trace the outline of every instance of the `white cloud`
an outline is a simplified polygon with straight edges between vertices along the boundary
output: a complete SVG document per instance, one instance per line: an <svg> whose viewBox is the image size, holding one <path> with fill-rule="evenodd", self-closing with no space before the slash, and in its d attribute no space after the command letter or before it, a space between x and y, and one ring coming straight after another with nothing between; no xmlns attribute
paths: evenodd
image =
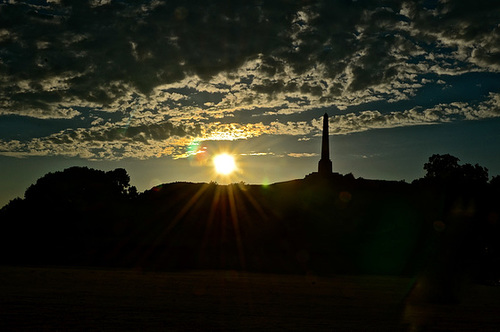
<svg viewBox="0 0 500 332"><path fill-rule="evenodd" d="M371 110L355 113L345 113L354 106L377 102L412 101L425 86L447 83L444 75L458 75L471 72L500 72L500 42L498 4L478 5L473 8L450 2L443 2L433 9L426 8L424 4L408 1L388 3L382 8L377 1L343 3L327 1L307 2L282 2L277 12L274 2L263 2L259 7L236 1L224 6L156 1L145 4L124 1L94 0L78 4L53 1L38 5L15 3L8 5L17 19L0 29L0 42L5 43L0 53L0 116L14 114L46 120L88 118L87 126L69 125L66 130L25 141L1 141L2 154L21 154L76 155L86 158L145 158L161 154L183 156L182 145L192 139L244 139L265 135L295 135L304 140L321 132L320 120L288 121L294 115L309 117L307 111L334 108L345 112L330 118L333 133L341 134L374 129L494 117L498 117L498 94L492 94L485 100L474 103L441 103L423 108L416 106L396 112ZM251 113L253 123L246 123L247 115ZM71 25L72 20L86 23Z"/></svg>
<svg viewBox="0 0 500 332"><path fill-rule="evenodd" d="M197 127L195 122L186 123L182 128L168 122L126 127L120 127L108 122L96 124L95 128L64 131L44 138L36 138L26 142L16 141L0 141L0 154L12 156L54 155L75 156L91 159L116 159L131 158L144 159L167 155L177 158L187 157L185 148L193 141L214 140L229 140L248 139L265 135L286 135L299 136L304 139L321 134L322 121L319 117L310 121L289 121L285 123L274 121L266 125L261 122L244 124L214 122ZM399 112L382 113L378 111L364 111L357 113L349 113L330 117L330 134L346 134L374 129L379 129L418 125L433 124L463 120L471 120L495 117L500 117L500 94L492 93L487 100L476 105L455 102L447 104L441 104L425 109L418 107ZM313 155L291 154L292 157L307 157Z"/></svg>
<svg viewBox="0 0 500 332"><path fill-rule="evenodd" d="M97 7L110 4L111 2L111 0L90 0L90 3L91 7Z"/></svg>
<svg viewBox="0 0 500 332"><path fill-rule="evenodd" d="M289 157L298 158L305 158L316 157L319 155L316 153L289 153L287 154Z"/></svg>

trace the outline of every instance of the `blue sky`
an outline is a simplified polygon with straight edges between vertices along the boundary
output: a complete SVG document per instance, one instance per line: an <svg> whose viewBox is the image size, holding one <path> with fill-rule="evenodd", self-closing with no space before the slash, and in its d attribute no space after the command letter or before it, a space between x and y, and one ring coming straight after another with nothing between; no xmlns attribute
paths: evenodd
<svg viewBox="0 0 500 332"><path fill-rule="evenodd" d="M0 206L17 196L22 196L27 186L46 173L77 165L102 169L125 168L140 191L160 183L176 181L270 183L303 177L316 169L320 151L321 117L326 111L330 116L331 148L334 171L352 173L357 177L410 181L423 175L423 165L433 153L451 153L466 163L477 163L489 169L490 176L500 174L500 83L500 3L488 1L291 1L213 1L209 2L97 0L75 2L53 0L49 1L12 1L0 4ZM227 180L214 174L211 159L219 152L230 152L236 157L239 170Z"/></svg>

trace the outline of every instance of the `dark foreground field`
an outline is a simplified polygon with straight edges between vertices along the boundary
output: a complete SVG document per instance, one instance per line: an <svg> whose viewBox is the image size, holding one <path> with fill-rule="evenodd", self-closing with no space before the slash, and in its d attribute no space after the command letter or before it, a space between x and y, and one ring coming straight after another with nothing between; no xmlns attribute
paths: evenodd
<svg viewBox="0 0 500 332"><path fill-rule="evenodd" d="M339 276L325 277L255 274L230 271L205 271L180 273L79 269L0 267L0 330L169 330L308 330L359 331L374 330L385 331L418 329L448 331L475 331L479 330L496 331L500 328L499 308L500 288L475 285L469 285L459 304L451 305L410 304L406 297L414 282L408 278L368 276Z"/></svg>

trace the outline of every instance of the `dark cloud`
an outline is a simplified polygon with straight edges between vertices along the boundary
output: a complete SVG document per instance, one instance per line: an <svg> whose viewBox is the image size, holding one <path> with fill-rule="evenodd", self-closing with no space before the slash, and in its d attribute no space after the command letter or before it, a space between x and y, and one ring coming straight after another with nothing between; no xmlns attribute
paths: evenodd
<svg viewBox="0 0 500 332"><path fill-rule="evenodd" d="M209 5L203 2L161 1L112 1L100 6L84 1L64 1L59 4L29 1L2 5L0 11L0 29L6 33L1 43L1 73L10 78L8 95L16 95L15 83L20 80L36 81L55 76L65 76L76 73L80 75L67 79L70 88L60 92L62 96L75 96L83 100L107 104L121 95L119 91L110 92L108 86L110 82L118 82L135 87L138 91L147 94L157 85L179 81L187 75L197 75L205 80L220 72L234 70L248 59L262 53L266 54L288 42L284 33L299 5L292 1L273 1L272 4L242 1L211 1ZM42 86L31 86L35 92L45 93Z"/></svg>
<svg viewBox="0 0 500 332"><path fill-rule="evenodd" d="M133 109L140 113L151 112L158 116L146 124L131 125L125 131L121 123L113 123L107 127L88 124L86 129L69 127L63 134L56 133L48 140L55 144L69 144L78 140L82 142L159 141L166 138L203 135L193 128L196 124L231 116L240 111L266 109L265 114L288 115L318 107L336 107L343 111L352 106L382 100L394 102L412 98L419 89L443 74L450 76L471 72L500 72L500 3L488 1L399 1L351 0L203 1L129 1L125 0L57 1L29 0L0 4L0 115L15 114L43 119L84 117L85 110L114 112L122 116ZM343 132L348 132L361 122L361 128L384 127L386 122L407 123L380 110L380 114L365 113L366 118L342 118ZM421 121L419 116L404 112L413 124Z"/></svg>
<svg viewBox="0 0 500 332"><path fill-rule="evenodd" d="M56 135L52 135L49 140L55 144L65 144L73 142L77 142L98 141L102 142L125 141L137 141L145 143L149 141L158 141L165 140L173 136L183 137L188 136L198 136L202 133L199 126L188 127L181 125L175 125L169 122L162 123L156 123L148 125L127 126L119 127L110 127L112 128L101 127L88 130L89 129L70 130Z"/></svg>
<svg viewBox="0 0 500 332"><path fill-rule="evenodd" d="M2 32L0 73L9 80L3 82L3 97L23 99L28 107L34 107L34 99L44 106L72 97L91 102L109 104L124 94L129 85L146 95L156 86L181 80L187 75L196 75L206 80L221 72L235 71L247 61L258 57L262 59L261 72L271 77L284 71L286 66L291 66L297 76L321 65L325 77L335 79L349 71L353 75L348 84L349 90L356 91L392 81L404 68L404 63L412 58L412 51L420 46L429 50L445 40L459 46L463 43L475 43L471 60L476 59L475 64L499 66L498 36L499 4L489 1L475 1L473 5L462 2L436 2L434 6L429 6L429 2L373 1L283 1L213 1L207 2L161 1L66 1L46 3L42 1L28 1L0 5L0 28ZM38 81L57 76L69 86L65 89L59 89L57 97L47 91ZM21 80L30 80L32 95L20 95L15 83Z"/></svg>

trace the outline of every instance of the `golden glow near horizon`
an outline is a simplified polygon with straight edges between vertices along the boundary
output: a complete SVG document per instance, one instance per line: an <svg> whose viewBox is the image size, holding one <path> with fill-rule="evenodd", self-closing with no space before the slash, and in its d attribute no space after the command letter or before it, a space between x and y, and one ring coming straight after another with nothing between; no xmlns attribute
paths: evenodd
<svg viewBox="0 0 500 332"><path fill-rule="evenodd" d="M226 153L222 153L215 156L214 155L213 161L216 173L219 174L224 175L228 175L235 171L236 169L236 165L234 157Z"/></svg>

